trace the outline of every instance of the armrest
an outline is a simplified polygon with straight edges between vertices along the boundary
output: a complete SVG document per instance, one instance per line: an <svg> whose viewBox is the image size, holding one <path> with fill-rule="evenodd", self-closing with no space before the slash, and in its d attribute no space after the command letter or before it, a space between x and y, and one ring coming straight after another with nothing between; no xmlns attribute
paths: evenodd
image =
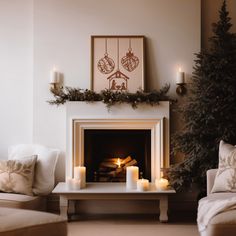
<svg viewBox="0 0 236 236"><path fill-rule="evenodd" d="M208 196L211 192L212 188L214 184L214 182L217 172L218 169L211 169L207 171L207 194Z"/></svg>

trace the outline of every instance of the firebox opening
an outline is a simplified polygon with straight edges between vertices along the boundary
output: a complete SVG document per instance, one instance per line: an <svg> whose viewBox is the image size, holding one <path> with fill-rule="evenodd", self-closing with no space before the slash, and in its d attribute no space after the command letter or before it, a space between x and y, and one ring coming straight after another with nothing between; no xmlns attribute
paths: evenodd
<svg viewBox="0 0 236 236"><path fill-rule="evenodd" d="M86 167L87 173L87 181L92 182L125 182L125 170L127 166L134 165L138 166L141 174L141 178L151 179L151 130L114 130L92 130L88 129L84 131L84 163Z"/></svg>

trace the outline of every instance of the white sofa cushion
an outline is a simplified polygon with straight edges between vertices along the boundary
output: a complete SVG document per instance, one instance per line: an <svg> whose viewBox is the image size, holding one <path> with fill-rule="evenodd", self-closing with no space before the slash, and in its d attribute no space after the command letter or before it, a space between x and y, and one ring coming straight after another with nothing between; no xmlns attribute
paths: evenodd
<svg viewBox="0 0 236 236"><path fill-rule="evenodd" d="M36 155L33 156L25 158L22 160L0 160L0 191L6 192L9 193L20 193L28 195L33 195L32 188L34 177L35 164L37 159Z"/></svg>
<svg viewBox="0 0 236 236"><path fill-rule="evenodd" d="M19 159L23 158L27 155L36 155L38 156L36 164L35 173L35 180L33 184L33 193L37 195L47 195L53 190L55 182L55 169L59 153L59 150L55 149L48 148L44 146L40 145L35 145L21 144L19 145L9 147L8 154L8 158L11 159Z"/></svg>
<svg viewBox="0 0 236 236"><path fill-rule="evenodd" d="M220 142L219 151L219 166L211 193L217 192L236 192L236 147L230 144L228 144L223 141Z"/></svg>

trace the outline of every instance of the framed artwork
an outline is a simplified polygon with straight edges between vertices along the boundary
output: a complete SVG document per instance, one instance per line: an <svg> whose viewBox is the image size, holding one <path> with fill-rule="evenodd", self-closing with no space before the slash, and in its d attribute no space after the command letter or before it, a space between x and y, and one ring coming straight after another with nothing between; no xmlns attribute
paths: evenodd
<svg viewBox="0 0 236 236"><path fill-rule="evenodd" d="M144 90L144 36L91 36L91 60L92 58L91 67L91 89L99 93L101 90L108 89L113 91L134 92L141 89Z"/></svg>

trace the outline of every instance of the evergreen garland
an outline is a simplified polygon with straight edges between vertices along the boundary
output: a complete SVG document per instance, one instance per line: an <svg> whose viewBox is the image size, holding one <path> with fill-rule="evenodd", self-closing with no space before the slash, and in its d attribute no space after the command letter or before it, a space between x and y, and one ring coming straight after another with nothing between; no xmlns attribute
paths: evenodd
<svg viewBox="0 0 236 236"><path fill-rule="evenodd" d="M137 108L138 104L145 103L153 106L157 104L161 101L167 101L174 102L175 100L170 98L167 94L171 85L166 84L165 86L158 91L157 90L151 91L153 92L146 93L142 91L137 91L136 93L120 92L113 92L110 90L104 90L99 93L97 93L91 90L86 89L86 90L68 87L59 90L55 89L51 89L55 99L48 102L51 104L55 104L58 105L66 103L66 101L83 101L90 102L101 101L107 105L107 107L111 107L113 105L117 104L126 103L131 104L132 108Z"/></svg>
<svg viewBox="0 0 236 236"><path fill-rule="evenodd" d="M169 171L169 177L172 186L178 190L183 190L190 187L194 183L198 185L202 192L206 186L206 171L212 168L216 168L218 164L218 151L219 143L221 139L232 144L236 144L236 34L230 33L231 23L231 19L227 10L226 0L223 4L219 12L220 16L218 23L213 23L213 29L214 35L210 40L210 49L196 54L196 56L193 80L191 86L191 92L186 103L180 111L182 113L185 124L185 128L174 136L173 141L173 154L180 152L185 155L184 161L172 167Z"/></svg>

